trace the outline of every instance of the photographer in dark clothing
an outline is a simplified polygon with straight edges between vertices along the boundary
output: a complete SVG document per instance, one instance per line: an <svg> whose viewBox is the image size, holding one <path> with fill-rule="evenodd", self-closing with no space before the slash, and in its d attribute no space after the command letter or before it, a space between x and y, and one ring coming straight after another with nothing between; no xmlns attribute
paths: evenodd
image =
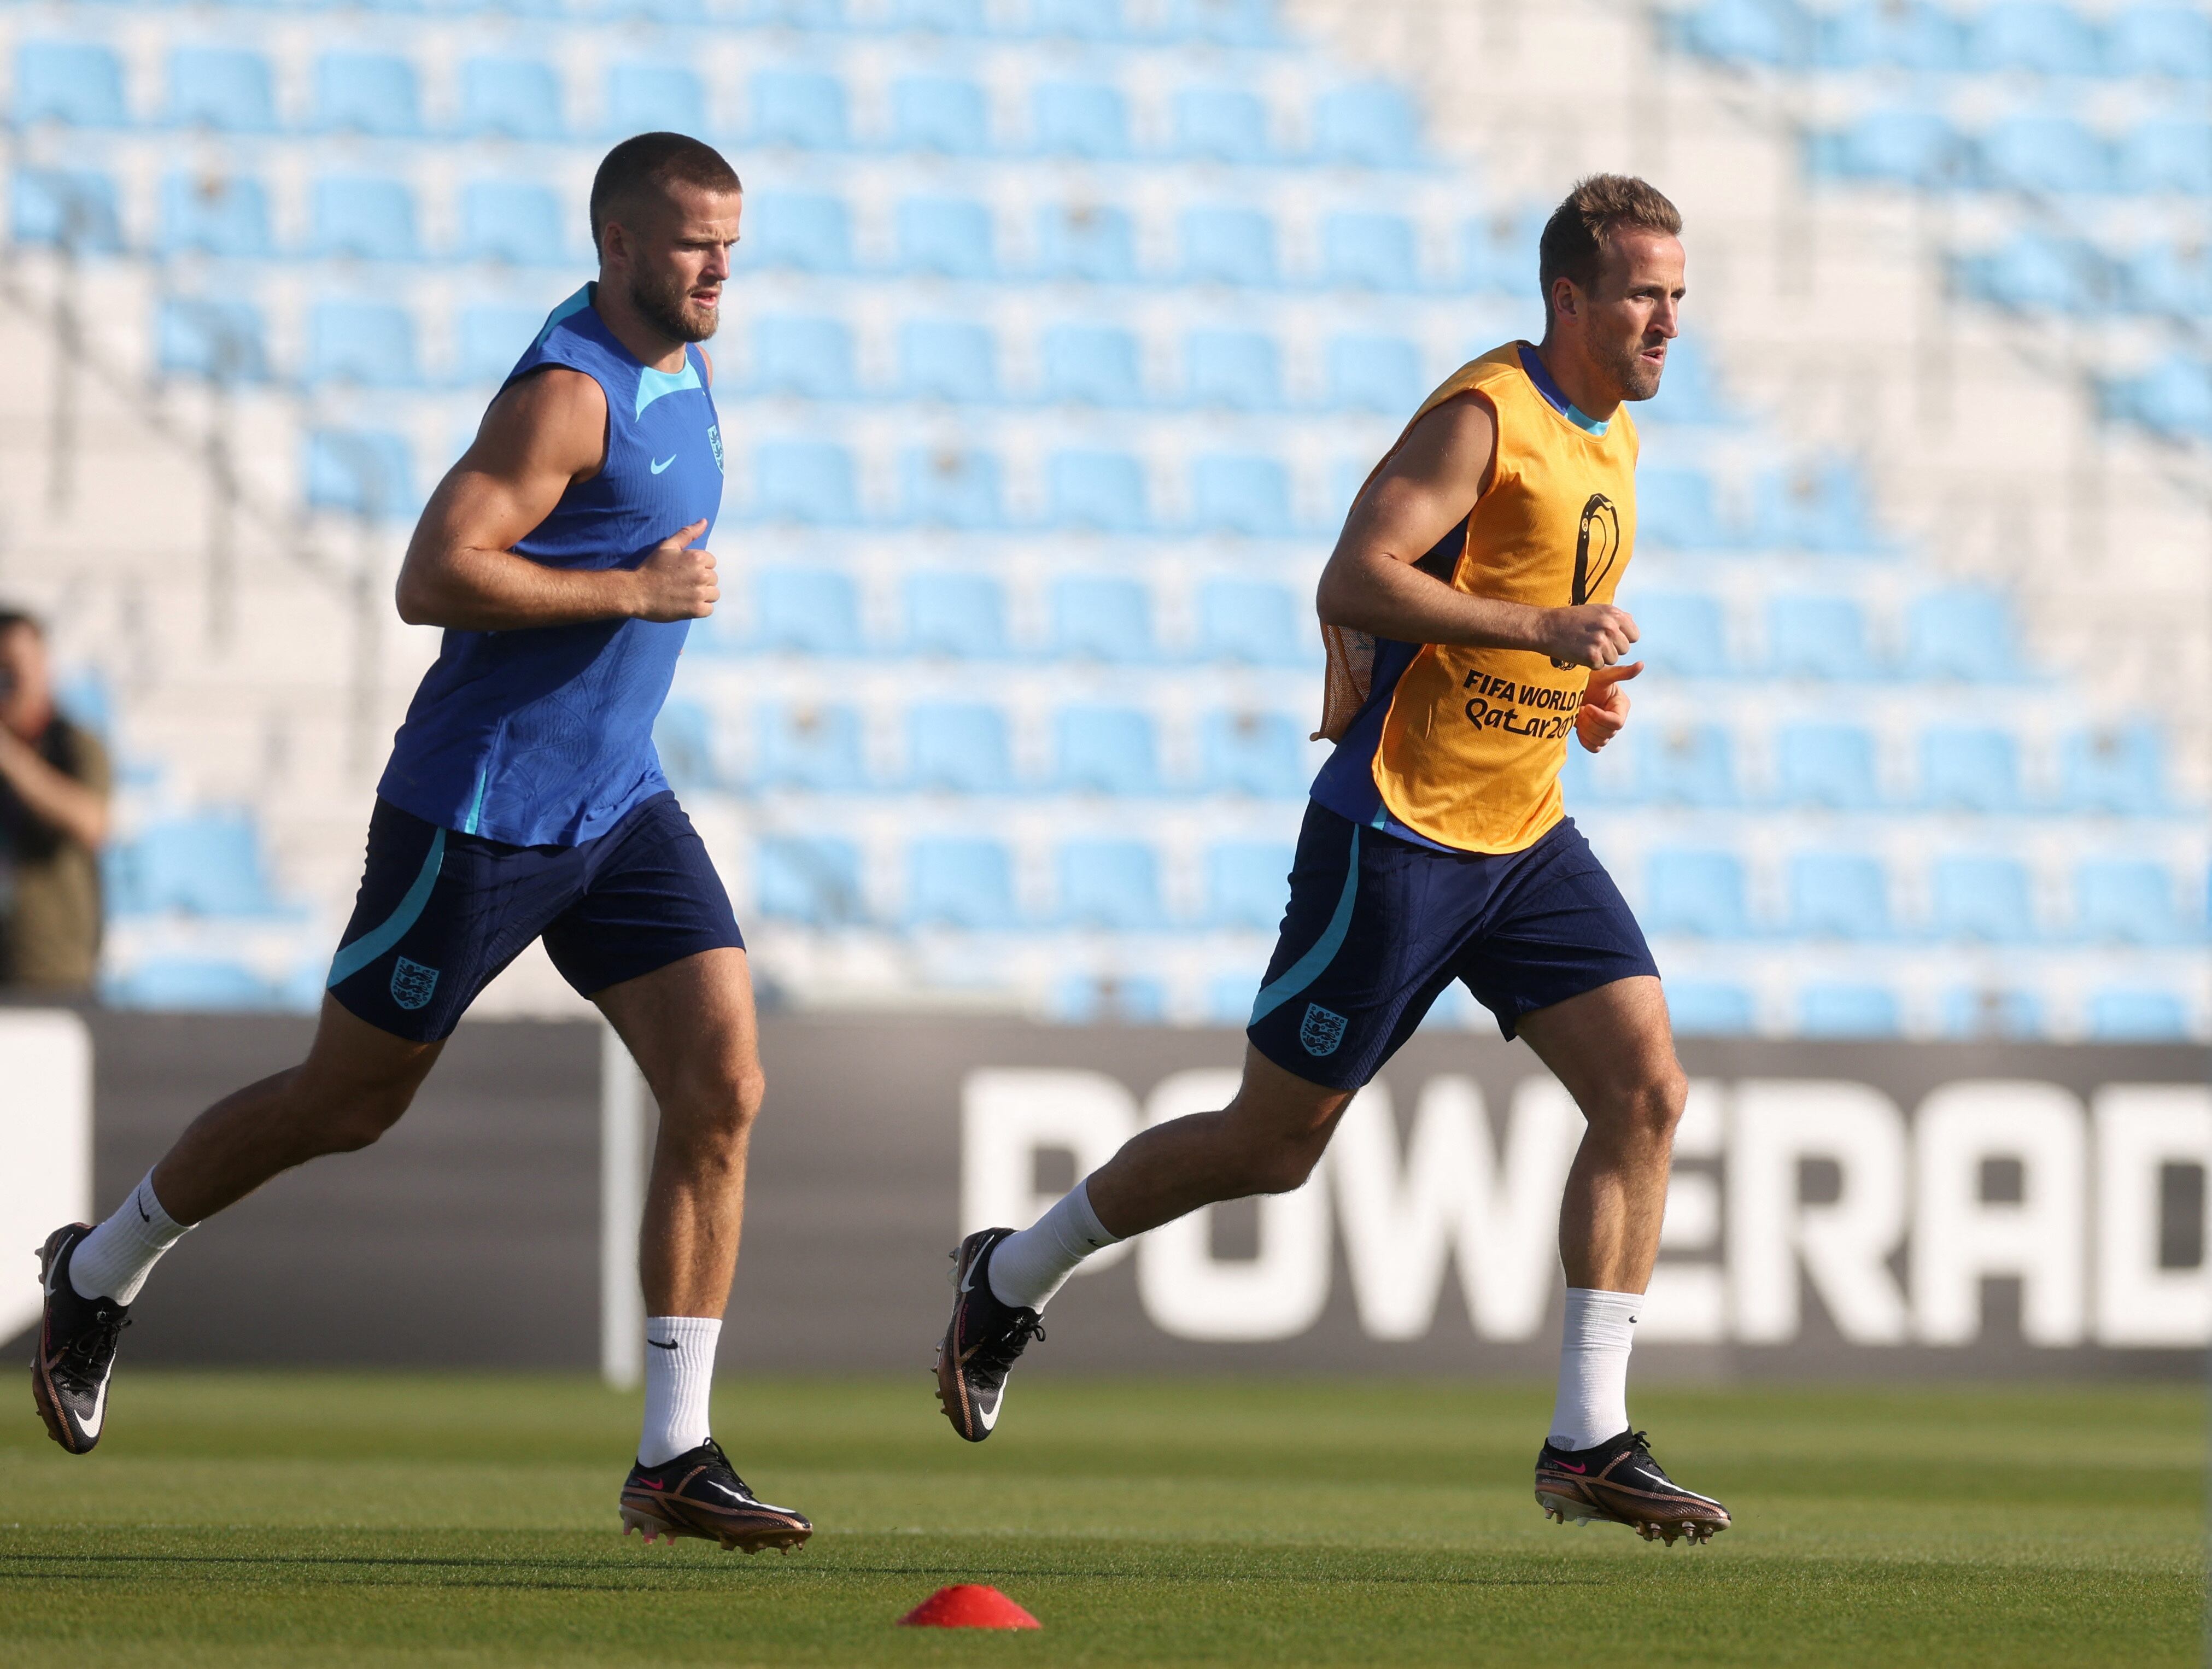
<svg viewBox="0 0 2212 1669"><path fill-rule="evenodd" d="M97 852L109 833L112 774L107 750L95 735L60 714L54 704L47 643L40 623L23 612L0 609L0 990L70 992L88 991L96 975L101 928L101 906Z"/></svg>

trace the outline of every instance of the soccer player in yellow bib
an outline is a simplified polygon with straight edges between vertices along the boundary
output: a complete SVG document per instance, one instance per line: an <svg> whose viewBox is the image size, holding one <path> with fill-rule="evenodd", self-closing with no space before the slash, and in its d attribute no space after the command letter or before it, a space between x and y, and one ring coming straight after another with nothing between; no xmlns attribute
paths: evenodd
<svg viewBox="0 0 2212 1669"><path fill-rule="evenodd" d="M1024 1231L979 1230L956 1252L958 1294L939 1360L939 1396L957 1431L979 1441L995 1426L1012 1362L1039 1332L1038 1313L1084 1256L1214 1202L1297 1188L1320 1158L1344 1109L1455 978L1532 1048L1573 1095L1588 1123L1563 1200L1559 1241L1568 1287L1557 1405L1535 1472L1537 1501L1552 1517L1628 1523L1648 1539L1705 1540L1730 1520L1721 1504L1669 1480L1626 1417L1626 1373L1633 1327L1656 1258L1675 1128L1686 1094L1655 963L1624 899L1565 812L1558 780L1571 738L1595 752L1625 725L1637 626L1612 600L1633 547L1638 438L1626 406L1657 392L1685 287L1680 214L1643 180L1606 174L1583 180L1547 222L1540 246L1547 326L1541 343L1509 343L1462 368L1426 401L1357 499L1318 590L1330 660L1322 731L1337 748L1315 783L1295 861L1282 937L1252 1011L1243 1085L1231 1106L1145 1131Z"/></svg>

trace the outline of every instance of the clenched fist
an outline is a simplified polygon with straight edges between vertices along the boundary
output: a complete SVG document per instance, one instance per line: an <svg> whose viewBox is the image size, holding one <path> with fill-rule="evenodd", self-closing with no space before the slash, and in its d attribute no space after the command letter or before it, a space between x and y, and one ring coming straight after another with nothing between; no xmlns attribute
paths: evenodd
<svg viewBox="0 0 2212 1669"><path fill-rule="evenodd" d="M1631 704L1626 691L1619 688L1621 683L1638 676L1643 670L1643 663L1638 662L1593 671L1576 719L1577 737L1586 751L1595 754L1620 732L1626 723Z"/></svg>
<svg viewBox="0 0 2212 1669"><path fill-rule="evenodd" d="M666 622L708 616L720 597L715 559L710 551L686 548L707 528L707 521L702 519L655 545L635 573L638 589L634 616L647 621Z"/></svg>
<svg viewBox="0 0 2212 1669"><path fill-rule="evenodd" d="M1557 666L1600 668L1612 666L1622 659L1640 634L1632 617L1624 610L1608 604L1586 604L1546 610L1543 647Z"/></svg>

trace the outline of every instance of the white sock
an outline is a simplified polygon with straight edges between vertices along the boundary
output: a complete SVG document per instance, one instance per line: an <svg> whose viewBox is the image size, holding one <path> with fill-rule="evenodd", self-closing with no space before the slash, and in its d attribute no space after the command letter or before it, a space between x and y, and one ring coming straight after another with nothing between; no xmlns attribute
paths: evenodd
<svg viewBox="0 0 2212 1669"><path fill-rule="evenodd" d="M641 1465L658 1466L706 1441L710 1435L709 1404L715 1351L721 1324L718 1318L650 1317L646 1324L645 1405L639 1456Z"/></svg>
<svg viewBox="0 0 2212 1669"><path fill-rule="evenodd" d="M994 1294L1005 1304L1041 1310L1087 1256L1119 1241L1101 1224L1088 1200L1087 1179L1051 1207L1035 1224L1001 1241L990 1253L988 1280Z"/></svg>
<svg viewBox="0 0 2212 1669"><path fill-rule="evenodd" d="M1570 1288L1567 1293L1555 1408L1549 1433L1553 1447L1571 1451L1589 1448L1630 1429L1626 1406L1626 1385L1634 1326L1644 1301L1642 1295Z"/></svg>
<svg viewBox="0 0 2212 1669"><path fill-rule="evenodd" d="M70 1283L81 1297L108 1296L126 1306L136 1299L154 1265L190 1228L172 1219L154 1193L151 1170L129 1199L76 1246L70 1262Z"/></svg>

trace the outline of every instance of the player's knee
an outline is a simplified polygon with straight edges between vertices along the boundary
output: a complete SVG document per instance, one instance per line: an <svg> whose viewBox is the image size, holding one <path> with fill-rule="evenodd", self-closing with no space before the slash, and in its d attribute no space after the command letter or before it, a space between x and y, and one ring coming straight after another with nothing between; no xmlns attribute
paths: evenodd
<svg viewBox="0 0 2212 1669"><path fill-rule="evenodd" d="M1278 1194L1293 1192L1305 1184L1319 1161L1325 1144L1301 1135L1279 1138L1251 1156L1245 1193L1257 1194Z"/></svg>
<svg viewBox="0 0 2212 1669"><path fill-rule="evenodd" d="M681 1108L681 1126L690 1144L704 1154L742 1148L765 1100L765 1077L756 1064L732 1062L699 1069L688 1076L676 1093Z"/></svg>
<svg viewBox="0 0 2212 1669"><path fill-rule="evenodd" d="M355 1152L372 1145L398 1121L412 1102L412 1085L364 1086L328 1105L315 1120L313 1132L319 1151L325 1153Z"/></svg>
<svg viewBox="0 0 2212 1669"><path fill-rule="evenodd" d="M1646 1139L1670 1142L1686 1106L1688 1087L1686 1075L1671 1057L1641 1073L1622 1091L1620 1110L1621 1122L1632 1134Z"/></svg>

